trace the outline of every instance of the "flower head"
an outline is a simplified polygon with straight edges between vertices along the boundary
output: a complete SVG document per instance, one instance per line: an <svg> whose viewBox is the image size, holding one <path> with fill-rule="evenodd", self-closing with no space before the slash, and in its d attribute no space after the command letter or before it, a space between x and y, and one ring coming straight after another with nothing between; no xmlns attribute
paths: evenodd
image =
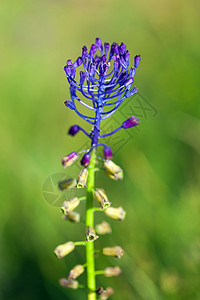
<svg viewBox="0 0 200 300"><path fill-rule="evenodd" d="M71 100L65 101L65 105L69 108L73 110L83 119L94 126L90 137L92 140L92 146L97 147L98 140L100 137L100 122L114 114L126 98L128 98L138 92L137 87L132 87L136 71L139 65L141 59L140 55L136 55L134 59L134 67L129 67L130 61L130 54L125 44L123 43L119 44L115 42L110 45L109 43L105 42L104 45L99 37L97 37L94 44L92 44L88 51L87 47L83 46L82 51L82 55L76 59L74 63L70 60L68 60L64 68L70 87ZM84 114L79 111L77 107L77 102L94 112L94 117L90 116L88 113ZM80 129L78 125L75 125L70 128L69 133L70 135L74 136ZM104 154L106 159L111 159L112 155L112 152L110 148L104 148ZM85 154L81 161L82 165L87 166L89 163L89 154ZM90 105L81 99L80 94L90 102ZM79 73L78 69L81 65L81 69ZM112 101L116 98L115 102Z"/></svg>

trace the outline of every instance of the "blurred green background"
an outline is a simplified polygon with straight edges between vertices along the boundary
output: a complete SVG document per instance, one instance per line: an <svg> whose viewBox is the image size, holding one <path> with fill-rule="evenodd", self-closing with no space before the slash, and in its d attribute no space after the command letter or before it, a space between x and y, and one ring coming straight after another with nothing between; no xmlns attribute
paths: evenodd
<svg viewBox="0 0 200 300"><path fill-rule="evenodd" d="M62 219L59 209L45 201L42 194L43 184L50 175L64 172L60 162L61 157L85 144L85 137L81 134L76 138L70 138L66 133L70 125L83 122L63 105L63 101L69 98L69 91L63 68L66 60L70 58L74 61L81 53L81 47L86 44L88 48L97 36L108 42L125 42L133 58L135 54L141 54L142 60L137 72L135 83L141 93L132 101L129 115L133 113L141 118L140 130L131 129L131 136L121 136L117 144L114 161L124 168L126 178L121 182L113 182L102 173L97 178L99 188L104 186L114 206L122 205L128 212L125 222L110 222L113 229L113 234L100 239L96 242L97 247L120 245L125 249L126 255L120 260L98 256L97 261L97 268L118 265L123 269L123 274L117 278L108 278L98 277L98 286L112 286L116 292L110 299L121 300L200 299L200 167L200 113L199 90L200 61L199 50L199 1L133 1L129 0L121 1L67 1L61 0L25 1L3 0L0 7L1 47L1 64L0 73L1 91L0 128L1 134L0 161L1 165L0 240L0 299L6 300L65 299L85 299L85 292L65 290L59 287L57 282L59 278L64 277L75 264L84 262L84 248L72 253L64 259L58 261L53 253L54 248L59 244L69 240L81 240L84 230L83 225L70 224ZM124 120L122 110L112 121ZM99 214L95 220L99 221L103 218ZM86 277L82 276L79 280L83 283ZM84 206L79 208L84 214ZM75 166L72 172L78 172ZM142 102L146 108L141 108ZM129 109L125 112L128 117Z"/></svg>

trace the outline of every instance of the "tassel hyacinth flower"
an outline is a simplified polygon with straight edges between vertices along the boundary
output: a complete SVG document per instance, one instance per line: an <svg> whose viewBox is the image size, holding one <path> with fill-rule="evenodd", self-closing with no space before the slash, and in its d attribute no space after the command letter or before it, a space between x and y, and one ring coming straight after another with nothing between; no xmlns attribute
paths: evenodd
<svg viewBox="0 0 200 300"><path fill-rule="evenodd" d="M103 161L103 168L107 176L114 180L121 180L123 177L123 170L112 161L113 155L111 147L101 142L101 139L116 134L119 130L123 130L131 128L139 124L139 118L132 116L122 122L121 126L110 132L102 134L101 129L101 122L113 115L125 100L130 102L129 98L138 92L138 89L133 85L135 74L140 62L140 55L134 56L133 67L130 64L130 54L124 43L116 44L102 43L101 38L96 38L95 43L91 45L89 52L85 45L82 49L82 54L73 63L71 59L68 60L64 69L70 88L71 99L64 102L67 107L92 126L90 133L83 128L76 124L69 128L68 134L74 137L81 132L90 140L91 144L90 149L73 152L63 157L61 162L64 168L68 168L79 159L82 169L76 178L70 178L63 181L59 182L59 190L64 190L77 187L78 188L87 187L86 197L78 198L76 197L63 203L61 209L64 214L66 219L76 223L80 222L80 215L75 210L81 200L86 200L85 229L85 233L83 233L84 240L77 242L70 242L57 246L54 253L61 258L71 253L78 246L85 245L86 253L86 260L83 264L75 266L69 273L68 278L61 278L59 282L61 286L74 289L81 287L76 279L85 271L87 274L87 282L85 286L87 289L88 300L96 300L96 296L102 299L107 299L113 292L112 288L105 289L96 287L96 276L101 274L108 277L120 275L121 271L120 267L108 267L103 270L95 270L94 244L99 235L107 234L112 232L110 224L103 220L101 224L95 226L94 221L94 215L96 211L100 211L104 212L104 216L109 217L115 220L122 221L125 217L125 212L122 207L116 208L112 207L105 191L101 188L95 188L95 172L97 171L96 164ZM105 247L100 251L103 255L119 258L124 254L124 250L119 246ZM101 149L103 158L97 155L99 147Z"/></svg>

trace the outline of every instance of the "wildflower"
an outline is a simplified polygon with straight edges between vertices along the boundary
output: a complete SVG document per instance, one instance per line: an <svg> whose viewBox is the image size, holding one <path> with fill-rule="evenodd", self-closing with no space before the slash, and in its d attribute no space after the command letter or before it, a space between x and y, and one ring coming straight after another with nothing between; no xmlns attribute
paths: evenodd
<svg viewBox="0 0 200 300"><path fill-rule="evenodd" d="M111 148L109 146L105 146L103 149L105 159L109 159L109 160L113 158L113 154Z"/></svg>
<svg viewBox="0 0 200 300"><path fill-rule="evenodd" d="M115 180L123 179L123 170L117 165L112 161L108 159L107 159L104 161L104 165L106 173L109 177Z"/></svg>
<svg viewBox="0 0 200 300"><path fill-rule="evenodd" d="M119 45L115 42L110 46L108 42L103 44L100 38L96 38L95 42L88 50L85 45L82 49L82 56L77 58L74 62L68 60L64 68L70 87L70 93L71 99L64 102L66 107L72 110L83 120L92 125L92 129L89 133L83 128L77 125L70 126L69 135L74 136L81 130L91 141L91 147L82 157L80 163L84 168L80 173L77 180L73 179L65 180L59 183L59 188L62 190L77 186L78 187L85 187L88 182L88 187L86 211L86 241L76 242L71 242L58 246L55 250L56 255L61 258L71 252L78 245L86 245L87 253L86 257L87 273L91 275L87 288L90 296L95 297L94 293L95 287L95 274L92 270L93 266L88 263L94 259L94 251L87 252L93 245L86 242L92 242L98 238L97 234L104 234L112 232L110 226L105 220L101 224L95 225L96 233L93 227L93 218L90 212L93 213L93 201L92 197L94 186L95 158L97 147L103 146L104 166L105 173L111 178L115 180L119 180L123 178L123 170L112 161L113 154L111 148L104 144L99 142L100 139L114 134L121 129L127 129L138 125L139 121L136 117L132 116L112 132L101 134L101 122L114 114L121 105L125 99L130 97L138 92L138 89L133 85L136 72L140 62L140 56L136 55L134 59L134 66L129 69L129 64L130 54L123 42ZM94 196L105 213L105 215L117 220L123 220L125 216L125 212L122 207L115 208L111 207L107 195L103 189L95 189ZM81 265L77 265L69 272L68 279L64 278L59 280L60 285L66 287L75 288L80 287L78 283L75 279L84 272L84 267ZM75 222L80 222L80 215L73 211L78 205L80 201L78 198L74 198L69 201L65 201L62 206L62 210L65 214L65 218ZM113 247L106 247L102 249L103 255L112 256L119 258L124 254L124 250L118 246ZM62 159L62 163L65 168L69 166L77 160L78 156L77 152L73 152ZM121 271L120 267L108 267L104 271L100 270L99 274L103 273L108 277L120 275ZM101 288L96 291L101 300L106 300L114 292L112 288L105 289ZM79 109L80 105L84 106L83 110ZM90 175L88 180L88 170ZM78 70L81 65L81 71Z"/></svg>
<svg viewBox="0 0 200 300"><path fill-rule="evenodd" d="M73 188L75 188L77 183L76 180L77 179L71 178L64 180L59 182L58 185L58 186L61 191L63 190L67 190Z"/></svg>
<svg viewBox="0 0 200 300"><path fill-rule="evenodd" d="M134 117L136 116L131 116L131 117L122 123L122 127L125 129L127 129L138 125L140 121L139 122L139 118Z"/></svg>
<svg viewBox="0 0 200 300"><path fill-rule="evenodd" d="M87 168L83 168L85 169L82 169L78 177L77 182L77 187L80 188L86 187L87 185L86 186L88 176L88 172Z"/></svg>
<svg viewBox="0 0 200 300"><path fill-rule="evenodd" d="M90 226L88 228L87 226L86 233L86 240L87 242L91 242L99 238L96 234L94 228Z"/></svg>
<svg viewBox="0 0 200 300"><path fill-rule="evenodd" d="M113 247L109 247L103 248L103 250L102 251L104 255L109 256L113 256L119 258L121 258L122 255L123 257L124 251L121 247L117 246Z"/></svg>
<svg viewBox="0 0 200 300"><path fill-rule="evenodd" d="M64 244L62 244L56 247L54 251L54 252L58 258L62 258L67 255L75 249L75 247L74 243L70 241L71 242L68 242Z"/></svg>
<svg viewBox="0 0 200 300"><path fill-rule="evenodd" d="M102 287L100 288L95 292L99 295L99 299L102 300L107 300L114 292L114 290L110 287L106 288L106 289L105 291Z"/></svg>
<svg viewBox="0 0 200 300"><path fill-rule="evenodd" d="M104 271L104 275L107 277L117 276L121 274L122 271L121 270L119 267L107 267Z"/></svg>
<svg viewBox="0 0 200 300"><path fill-rule="evenodd" d="M85 153L81 160L80 164L81 162L81 166L82 165L86 167L89 165L91 159L91 155L89 153Z"/></svg>
<svg viewBox="0 0 200 300"><path fill-rule="evenodd" d="M77 134L79 132L80 128L78 125L74 125L72 126L71 126L68 132L69 135L73 136Z"/></svg>
<svg viewBox="0 0 200 300"><path fill-rule="evenodd" d="M124 220L126 213L122 207L121 206L117 208L111 207L110 207L104 210L104 213L109 217L116 220L120 220L120 221Z"/></svg>
<svg viewBox="0 0 200 300"><path fill-rule="evenodd" d="M72 269L71 269L68 276L68 280L73 280L77 278L79 276L84 272L84 267L81 265L77 265Z"/></svg>
<svg viewBox="0 0 200 300"><path fill-rule="evenodd" d="M71 153L66 156L62 158L61 162L64 167L65 168L66 168L72 165L78 158L78 154L75 152L73 152Z"/></svg>
<svg viewBox="0 0 200 300"><path fill-rule="evenodd" d="M70 280L69 280L65 278L61 278L59 281L59 284L63 287L74 289L77 289L79 284L78 281Z"/></svg>
<svg viewBox="0 0 200 300"><path fill-rule="evenodd" d="M101 209L104 209L110 206L111 204L111 202L109 202L107 195L106 195L104 190L102 189L96 189L94 193L94 195L95 199L99 202Z"/></svg>
<svg viewBox="0 0 200 300"><path fill-rule="evenodd" d="M102 222L101 224L97 224L95 227L97 234L102 235L109 233L113 232L112 231L111 227L110 227L109 223L105 222L107 221L102 221Z"/></svg>
<svg viewBox="0 0 200 300"><path fill-rule="evenodd" d="M64 201L63 205L62 203L61 211L65 214L67 215L75 209L80 203L80 202L79 198L75 197L76 198L73 198L68 201Z"/></svg>

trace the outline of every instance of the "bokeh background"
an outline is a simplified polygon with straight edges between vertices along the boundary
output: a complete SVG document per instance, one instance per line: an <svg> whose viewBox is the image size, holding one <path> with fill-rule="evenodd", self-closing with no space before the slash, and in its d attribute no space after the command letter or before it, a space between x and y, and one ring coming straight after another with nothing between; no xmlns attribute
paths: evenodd
<svg viewBox="0 0 200 300"><path fill-rule="evenodd" d="M61 260L56 259L53 253L54 248L59 244L69 240L81 240L84 230L83 225L70 224L61 218L59 208L52 204L52 199L43 197L44 182L64 172L60 162L61 157L72 151L80 148L85 142L85 137L81 134L76 138L70 138L66 133L70 125L83 122L63 105L63 101L69 98L69 91L63 68L67 59L71 58L75 60L81 53L81 47L86 44L88 48L97 36L110 43L114 41L126 43L132 58L137 54L141 54L142 60L137 72L135 83L140 92L125 109L120 111L107 126L115 126L114 122L122 121L132 113L141 118L140 129L131 129L131 136L124 132L118 136L118 140L109 140L116 152L113 160L124 168L125 176L123 182L113 182L102 173L97 176L98 187L104 186L114 206L122 205L128 212L125 222L110 222L113 229L113 234L100 239L96 242L97 247L120 245L125 249L126 255L120 260L98 256L97 261L97 268L118 265L123 269L123 274L117 278L98 277L98 286L112 286L116 292L110 299L121 300L200 299L200 168L200 122L199 81L200 70L199 41L199 1L171 0L159 1L103 0L91 1L37 0L11 1L2 0L0 10L1 44L1 66L0 71L1 93L0 126L1 134L0 160L1 164L0 241L0 300L87 299L84 290L73 291L60 288L57 282L59 278L64 277L75 264L84 262L84 248ZM76 165L73 170L68 172L79 173ZM85 277L81 276L79 282L84 283ZM98 214L96 220L100 221L102 216ZM84 214L84 205L79 209ZM58 195L56 189L53 194Z"/></svg>

